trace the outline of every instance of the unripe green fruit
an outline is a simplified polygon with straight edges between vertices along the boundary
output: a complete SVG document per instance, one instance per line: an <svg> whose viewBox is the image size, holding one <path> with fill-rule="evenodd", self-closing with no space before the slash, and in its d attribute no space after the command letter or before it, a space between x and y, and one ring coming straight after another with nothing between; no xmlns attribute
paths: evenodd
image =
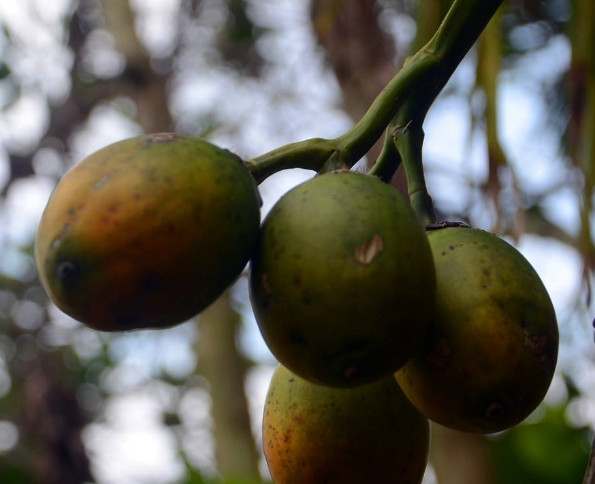
<svg viewBox="0 0 595 484"><path fill-rule="evenodd" d="M263 421L263 448L270 472L275 484L347 484L380 483L419 484L422 480L427 462L429 442L429 421L411 405L391 375L376 382L354 388L336 388L317 385L300 378L282 366L278 366L271 380L265 403Z"/></svg>
<svg viewBox="0 0 595 484"><path fill-rule="evenodd" d="M527 260L513 247L493 234L470 228L445 228L428 233L435 261L437 282L436 316L419 352L396 373L397 380L412 403L431 420L457 430L486 433L497 432L518 424L530 414L543 399L548 389L556 366L559 338L554 308L542 281Z"/></svg>
<svg viewBox="0 0 595 484"><path fill-rule="evenodd" d="M199 138L164 133L138 137L112 144L91 155L66 173L56 187L43 214L37 233L35 252L41 282L55 304L72 317L96 329L114 331L151 327L166 327L180 323L195 315L217 298L238 276L245 266L255 245L260 223L260 200L254 180L236 156Z"/></svg>
<svg viewBox="0 0 595 484"><path fill-rule="evenodd" d="M252 261L250 282L252 303L258 324L265 341L278 360L298 375L313 382L335 386L354 386L376 380L392 373L410 357L421 342L433 313L435 284L433 262L425 233L408 204L394 188L373 177L343 170L318 176L288 191L272 209L264 221L259 242Z"/></svg>

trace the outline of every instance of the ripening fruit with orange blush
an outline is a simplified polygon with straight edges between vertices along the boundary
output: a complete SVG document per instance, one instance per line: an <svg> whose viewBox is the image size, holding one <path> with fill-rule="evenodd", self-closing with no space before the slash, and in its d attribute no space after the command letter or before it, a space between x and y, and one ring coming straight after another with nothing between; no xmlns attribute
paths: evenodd
<svg viewBox="0 0 595 484"><path fill-rule="evenodd" d="M556 367L559 338L555 312L547 291L537 273L520 252L497 236L481 230L459 227L450 227L428 232L428 236L434 257L437 277L436 314L421 348L396 374L397 380L412 403L431 420L453 429L471 432L490 433L510 428L525 419L542 401L548 389Z"/></svg>
<svg viewBox="0 0 595 484"><path fill-rule="evenodd" d="M168 327L191 318L216 299L238 276L245 266L255 245L260 223L260 200L255 181L238 157L199 138L168 133L162 133L137 137L112 144L94 153L68 171L56 187L41 218L36 239L35 254L41 282L54 303L68 315L96 329L107 331Z"/></svg>

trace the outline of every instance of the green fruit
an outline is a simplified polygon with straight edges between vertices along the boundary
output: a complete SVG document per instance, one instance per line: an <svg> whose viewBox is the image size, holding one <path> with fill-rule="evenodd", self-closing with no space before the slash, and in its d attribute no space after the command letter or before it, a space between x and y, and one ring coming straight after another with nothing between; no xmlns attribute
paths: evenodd
<svg viewBox="0 0 595 484"><path fill-rule="evenodd" d="M250 281L252 304L261 333L271 351L281 363L300 376L313 382L335 386L354 386L376 380L392 373L410 357L422 340L432 315L435 285L433 261L425 233L410 207L395 189L375 178L352 172L342 171L318 176L288 191L272 209L264 221L257 249L252 261Z"/></svg>
<svg viewBox="0 0 595 484"><path fill-rule="evenodd" d="M429 240L435 260L437 283L436 317L419 352L396 373L397 380L413 404L430 419L445 426L462 431L488 433L500 431L515 425L527 417L545 397L555 369L558 349L558 330L553 306L542 281L529 263L515 248L496 236L480 230L465 228L446 228L429 232Z"/></svg>
<svg viewBox="0 0 595 484"><path fill-rule="evenodd" d="M166 327L180 323L195 315L217 298L243 270L255 245L260 225L260 199L254 181L238 157L199 138L164 133L138 137L113 144L91 155L68 172L57 185L42 216L37 235L35 253L41 282L55 304L72 317L96 329L114 331L151 327Z"/></svg>
<svg viewBox="0 0 595 484"><path fill-rule="evenodd" d="M263 421L263 448L270 472L275 484L347 484L380 483L419 484L422 480L427 463L429 440L429 421L410 404L392 376L373 383L349 389L320 386L302 379L282 366L278 366L272 378L265 403Z"/></svg>

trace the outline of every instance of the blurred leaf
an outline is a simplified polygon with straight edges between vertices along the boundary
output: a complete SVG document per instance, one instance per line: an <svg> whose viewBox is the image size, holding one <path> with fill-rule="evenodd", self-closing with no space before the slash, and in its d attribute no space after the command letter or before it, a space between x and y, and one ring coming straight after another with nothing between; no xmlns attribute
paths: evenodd
<svg viewBox="0 0 595 484"><path fill-rule="evenodd" d="M262 67L264 62L256 46L258 40L265 30L265 29L255 25L248 13L246 0L227 0L227 17L225 26L219 35L218 44L219 51L225 60L230 63L237 69L246 75L253 76L258 76Z"/></svg>
<svg viewBox="0 0 595 484"><path fill-rule="evenodd" d="M6 63L0 61L0 80L4 79L5 78L9 75L10 75L11 71L9 67Z"/></svg>
<svg viewBox="0 0 595 484"><path fill-rule="evenodd" d="M4 484L29 484L34 481L32 481L32 477L25 469L16 466L11 462L9 458L0 457L0 481Z"/></svg>
<svg viewBox="0 0 595 484"><path fill-rule="evenodd" d="M589 455L590 445L590 431L586 428L575 428L569 425L565 416L567 405L557 407L546 407L545 415L540 422L528 424L522 424L506 432L492 441L493 450L501 484L576 484L582 481Z"/></svg>

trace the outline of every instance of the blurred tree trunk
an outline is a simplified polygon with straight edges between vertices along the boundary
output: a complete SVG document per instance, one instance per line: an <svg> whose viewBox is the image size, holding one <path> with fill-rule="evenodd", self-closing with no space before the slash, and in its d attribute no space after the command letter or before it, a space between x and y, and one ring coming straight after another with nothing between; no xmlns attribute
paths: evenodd
<svg viewBox="0 0 595 484"><path fill-rule="evenodd" d="M233 307L231 295L227 292L201 314L198 319L199 337L198 341L199 371L210 382L211 412L214 423L217 468L222 477L228 479L235 478L259 483L258 454L251 430L250 419L244 385L247 364L238 351L237 342L237 332L241 324L241 317Z"/></svg>
<svg viewBox="0 0 595 484"><path fill-rule="evenodd" d="M139 40L134 27L135 23L134 16L128 1L124 0L102 0L103 14L107 28L114 38L116 48L125 56L126 66L121 78L119 92L114 92L113 95L126 95L134 101L137 109L137 121L146 133L170 131L174 128L168 104L168 94L167 89L168 75L155 72L151 66L151 61L146 51Z"/></svg>
<svg viewBox="0 0 595 484"><path fill-rule="evenodd" d="M241 323L241 318L233 308L230 295L227 293L201 314L198 320L199 334L198 352L201 372L210 383L211 409L215 429L214 433L218 471L225 478L233 478L258 482L260 478L258 467L258 454L251 429L244 384L246 367L236 344L237 331ZM134 18L128 2L120 0L102 0L105 21L115 40L117 49L126 56L126 68L123 74L125 80L123 94L130 95L137 107L137 120L145 132L171 131L173 122L169 111L166 86L168 78L153 71L146 53L133 28Z"/></svg>
<svg viewBox="0 0 595 484"><path fill-rule="evenodd" d="M311 16L317 41L325 49L328 61L334 71L342 91L344 108L354 121L359 120L375 98L396 73L396 49L394 39L378 27L379 9L376 0L312 0ZM369 152L368 163L373 162L382 147L382 140Z"/></svg>
<svg viewBox="0 0 595 484"><path fill-rule="evenodd" d="M592 236L593 230L592 226L593 198L595 190L595 62L592 51L595 41L595 7L592 0L573 0L573 13L570 29L570 37L572 44L572 59L568 77L568 87L569 117L567 132L568 149L572 163L582 174L582 188L581 229L578 238L578 245L583 257L585 283L589 284L590 276L595 269L595 244ZM592 296L589 289L589 298Z"/></svg>
<svg viewBox="0 0 595 484"><path fill-rule="evenodd" d="M80 80L77 73L81 62L81 50L90 29L82 29L84 10L88 5L83 1L70 20L69 33L69 46L76 55L72 72L72 89L64 103L52 108L48 130L44 136L49 139L57 140L65 147L72 132L84 122L98 103L120 96L129 96L136 104L139 124L148 132L170 130L172 125L171 117L167 108L166 77L155 74L152 70L147 55L135 34L132 13L127 1L103 0L101 6L106 25L125 57L126 67L121 75L112 79L93 81L90 85ZM82 413L76 398L76 386L65 382L60 376L69 372L63 369L63 363L40 350L36 358L27 369L27 377L22 389L21 419L24 439L30 452L30 471L35 477L36 484L79 484L93 481L81 433L89 418ZM11 179L30 176L34 173L32 166L32 154L11 157Z"/></svg>
<svg viewBox="0 0 595 484"><path fill-rule="evenodd" d="M66 383L62 377L65 373L62 362L56 362L51 354L38 352L35 359L31 361L24 386L21 418L23 437L31 451L30 461L36 484L79 484L92 481L88 460L81 436L82 431L88 420L82 413L77 401L75 385Z"/></svg>
<svg viewBox="0 0 595 484"><path fill-rule="evenodd" d="M487 439L484 435L458 432L436 424L432 424L432 433L430 459L435 472L438 484L497 484L494 467Z"/></svg>

